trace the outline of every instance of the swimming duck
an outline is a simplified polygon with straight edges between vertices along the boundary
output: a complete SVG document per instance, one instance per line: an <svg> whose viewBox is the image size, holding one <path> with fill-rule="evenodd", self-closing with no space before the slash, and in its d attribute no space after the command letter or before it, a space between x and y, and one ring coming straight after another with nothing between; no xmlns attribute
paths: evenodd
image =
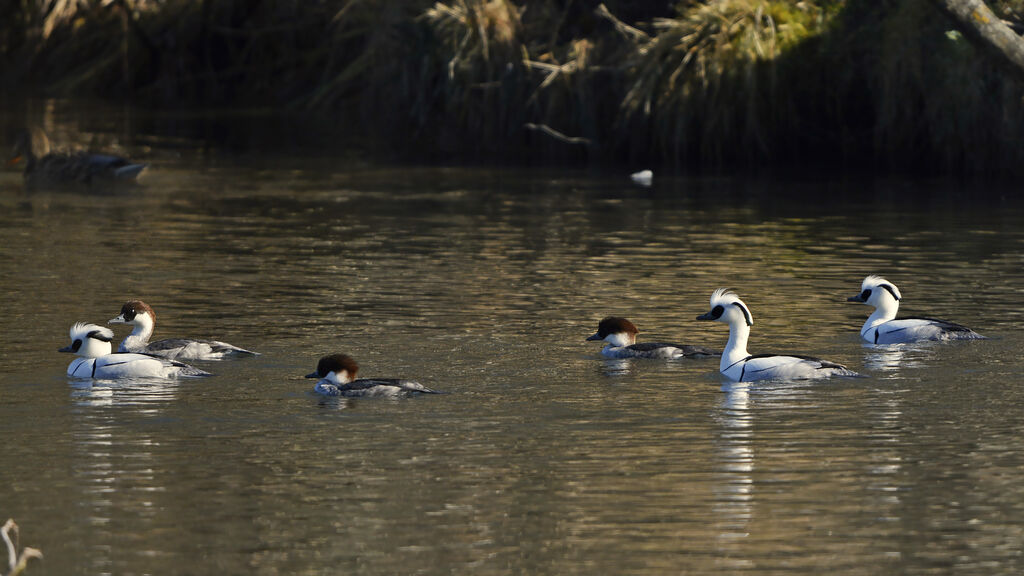
<svg viewBox="0 0 1024 576"><path fill-rule="evenodd" d="M79 322L73 325L69 331L71 344L57 351L75 354L80 357L71 362L67 370L67 375L78 378L113 379L138 377L143 378L165 378L211 376L211 374L183 363L143 354L129 353L111 353L111 342L114 336L110 329L93 324Z"/></svg>
<svg viewBox="0 0 1024 576"><path fill-rule="evenodd" d="M370 396L396 397L416 393L439 393L415 381L400 379L371 378L367 379L355 379L360 366L349 355L337 353L325 356L319 360L316 371L306 375L306 378L319 378L314 387L316 393L327 396L359 397Z"/></svg>
<svg viewBox="0 0 1024 576"><path fill-rule="evenodd" d="M772 379L800 379L821 378L835 376L860 376L843 365L813 357L800 355L760 354L751 356L747 351L747 343L753 320L752 315L743 301L733 292L725 289L716 289L710 299L711 310L704 314L697 316L697 320L722 322L729 325L729 339L723 352L720 364L720 372L732 380L738 382Z"/></svg>
<svg viewBox="0 0 1024 576"><path fill-rule="evenodd" d="M143 163L134 163L122 157L84 152L63 153L51 152L51 144L44 131L36 126L21 133L15 142L9 164L14 164L25 158L24 176L28 179L55 182L73 182L88 184L97 178L116 181L134 181L140 173L147 165Z"/></svg>
<svg viewBox="0 0 1024 576"><path fill-rule="evenodd" d="M155 311L143 301L133 299L122 306L120 315L109 320L108 324L129 324L134 326L133 330L122 342L119 347L119 352L131 352L142 353L174 359L203 360L220 360L233 355L250 355L255 356L260 354L221 341L186 339L166 339L153 342L148 342L155 328Z"/></svg>
<svg viewBox="0 0 1024 576"><path fill-rule="evenodd" d="M636 343L636 336L640 330L626 318L609 316L601 320L596 333L588 337L586 341L603 341L607 343L601 351L602 355L609 358L648 358L671 359L686 357L700 357L721 355L717 351L699 346L663 343Z"/></svg>
<svg viewBox="0 0 1024 576"><path fill-rule="evenodd" d="M875 275L869 275L863 280L860 293L847 299L848 301L862 303L875 307L875 311L868 317L860 332L861 336L865 341L875 344L892 344L933 340L984 339L985 337L962 325L947 321L920 317L908 317L897 320L896 316L902 296L898 288L883 278Z"/></svg>

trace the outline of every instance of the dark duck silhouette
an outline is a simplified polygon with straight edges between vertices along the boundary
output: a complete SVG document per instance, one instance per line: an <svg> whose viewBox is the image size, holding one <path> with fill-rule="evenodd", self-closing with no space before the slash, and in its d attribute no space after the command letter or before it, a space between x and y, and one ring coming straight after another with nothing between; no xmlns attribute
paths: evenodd
<svg viewBox="0 0 1024 576"><path fill-rule="evenodd" d="M42 129L34 127L21 132L15 142L12 156L8 163L13 164L25 159L24 175L26 179L37 181L91 184L95 180L127 182L135 180L139 174L147 165L143 163L134 163L120 156L97 154L83 151L66 153L51 151L50 141Z"/></svg>

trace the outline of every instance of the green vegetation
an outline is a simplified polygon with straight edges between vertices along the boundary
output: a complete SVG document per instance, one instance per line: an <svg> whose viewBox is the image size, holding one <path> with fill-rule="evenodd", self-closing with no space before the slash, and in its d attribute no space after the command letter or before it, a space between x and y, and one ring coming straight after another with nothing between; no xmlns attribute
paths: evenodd
<svg viewBox="0 0 1024 576"><path fill-rule="evenodd" d="M0 25L0 79L4 86L32 86L35 95L122 98L157 106L264 106L336 114L413 153L450 157L488 157L515 161L594 162L710 168L828 165L858 170L935 171L964 174L1012 175L1024 160L1022 75L977 46L928 0L685 0L672 7L652 9L639 2L467 0L390 2L382 0L266 0L259 2L164 0L67 1L21 0ZM1008 20L1024 10L1024 0L988 3Z"/></svg>

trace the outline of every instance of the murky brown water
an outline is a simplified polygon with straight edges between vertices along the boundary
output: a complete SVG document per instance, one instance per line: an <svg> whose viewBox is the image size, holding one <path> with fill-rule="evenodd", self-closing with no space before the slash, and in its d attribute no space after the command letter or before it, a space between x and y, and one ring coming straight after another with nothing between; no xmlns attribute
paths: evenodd
<svg viewBox="0 0 1024 576"><path fill-rule="evenodd" d="M0 172L0 286L4 294L0 383L0 515L19 521L23 543L47 554L29 574L322 574L326 573L621 574L735 573L766 574L1012 574L1024 571L1024 372L1021 300L1024 288L1024 206L1015 190L1000 195L950 183L742 181L727 179L657 179L653 188L636 187L623 174L379 165L275 142L269 151L252 142L243 149L165 130L131 135L139 154L153 163L140 188L113 195L25 189L17 172ZM846 363L871 377L833 382L722 385L715 361L610 363L585 338L604 314L625 314L640 326L643 340L668 339L722 347L727 328L693 321L718 286L735 287L756 316L750 351L798 351ZM214 337L260 351L259 358L201 364L217 377L168 383L89 384L64 377L69 357L57 353L74 321L106 322L130 296L145 299L158 311L157 336ZM989 341L888 350L862 346L856 333L869 308L845 302L868 273L884 274L904 291L903 315L931 315L964 323L991 337ZM321 354L344 350L360 360L366 375L414 377L449 394L400 400L325 400L312 395L306 375ZM123 142L124 127L117 129L96 138L109 144Z"/></svg>

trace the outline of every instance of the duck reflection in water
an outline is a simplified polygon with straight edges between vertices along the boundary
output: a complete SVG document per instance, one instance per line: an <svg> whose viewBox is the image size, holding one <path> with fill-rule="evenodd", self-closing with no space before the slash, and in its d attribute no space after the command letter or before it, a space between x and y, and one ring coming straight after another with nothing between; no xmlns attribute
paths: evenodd
<svg viewBox="0 0 1024 576"><path fill-rule="evenodd" d="M632 371L633 365L633 360L629 358L606 358L601 364L601 372L608 377L620 377L628 375Z"/></svg>
<svg viewBox="0 0 1024 576"><path fill-rule="evenodd" d="M131 405L138 406L144 411L154 411L159 409L166 403L178 399L179 385L177 380L154 381L149 379L87 380L78 379L69 381L71 398L75 405L92 407L125 406Z"/></svg>
<svg viewBox="0 0 1024 576"><path fill-rule="evenodd" d="M721 387L725 395L721 402L715 418L718 425L715 436L715 476L713 510L721 550L730 550L738 540L749 536L749 524L753 516L753 503L755 488L753 477L755 458L752 442L754 434L753 419L750 408L750 384L742 382L728 382Z"/></svg>
<svg viewBox="0 0 1024 576"><path fill-rule="evenodd" d="M927 365L922 359L931 343L920 343L918 344L894 344L886 345L864 344L865 351L864 362L865 367L875 371L884 372L892 372L902 369L923 367Z"/></svg>

